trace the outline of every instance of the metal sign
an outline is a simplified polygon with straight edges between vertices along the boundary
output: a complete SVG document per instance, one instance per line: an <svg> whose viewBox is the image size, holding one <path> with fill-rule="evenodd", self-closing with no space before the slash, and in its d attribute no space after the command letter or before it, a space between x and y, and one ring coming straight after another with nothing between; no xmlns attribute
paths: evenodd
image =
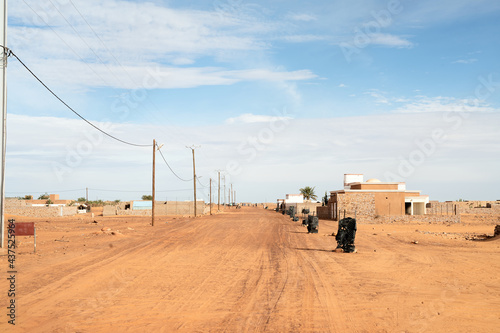
<svg viewBox="0 0 500 333"><path fill-rule="evenodd" d="M34 222L16 222L15 225L15 235L18 236L34 236L35 232L35 229Z"/></svg>
<svg viewBox="0 0 500 333"><path fill-rule="evenodd" d="M14 219L12 219L8 221L15 224L14 225L14 237L17 236L34 236L34 253L36 253L36 232L35 223L33 222L20 222L16 223Z"/></svg>

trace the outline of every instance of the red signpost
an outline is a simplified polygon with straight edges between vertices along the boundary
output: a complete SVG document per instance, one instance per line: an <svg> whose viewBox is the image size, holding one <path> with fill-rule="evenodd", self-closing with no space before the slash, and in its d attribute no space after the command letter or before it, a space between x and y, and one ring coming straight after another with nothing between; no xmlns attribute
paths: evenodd
<svg viewBox="0 0 500 333"><path fill-rule="evenodd" d="M15 224L15 236L34 236L34 251L36 254L36 232L35 223L33 222L18 222L16 223Z"/></svg>

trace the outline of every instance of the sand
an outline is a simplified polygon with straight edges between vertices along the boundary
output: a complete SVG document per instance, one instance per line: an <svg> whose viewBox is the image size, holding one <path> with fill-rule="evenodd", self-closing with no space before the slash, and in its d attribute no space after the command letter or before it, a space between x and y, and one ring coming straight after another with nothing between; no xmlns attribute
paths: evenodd
<svg viewBox="0 0 500 333"><path fill-rule="evenodd" d="M16 221L35 221L37 228L37 253L33 254L33 237L19 237L16 252L16 326L8 324L8 257L2 252L0 288L2 307L0 332L498 332L500 328L500 240L476 241L466 240L473 234L493 234L498 215L487 221L464 217L464 223L454 225L421 223L401 224L369 224L359 221L356 242L357 253L335 253L336 241L331 235L337 228L337 222L320 220L319 234L309 234L300 224L274 211L245 207L195 219L187 217L157 217L154 228L147 217L121 217L83 216L48 219L39 219L16 217Z"/></svg>

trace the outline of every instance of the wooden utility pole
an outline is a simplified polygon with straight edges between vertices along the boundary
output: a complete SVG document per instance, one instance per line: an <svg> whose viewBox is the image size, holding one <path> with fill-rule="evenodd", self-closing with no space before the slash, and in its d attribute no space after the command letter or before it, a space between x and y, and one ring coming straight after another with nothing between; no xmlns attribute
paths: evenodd
<svg viewBox="0 0 500 333"><path fill-rule="evenodd" d="M220 170L218 170L218 211L220 211Z"/></svg>
<svg viewBox="0 0 500 333"><path fill-rule="evenodd" d="M210 215L212 215L212 180L210 177Z"/></svg>
<svg viewBox="0 0 500 333"><path fill-rule="evenodd" d="M200 147L198 146L193 145L190 147L186 146L186 148L188 148L192 150L193 162L193 174L194 192L194 217L198 216L197 215L197 206L196 187L196 181L195 162L195 149Z"/></svg>
<svg viewBox="0 0 500 333"><path fill-rule="evenodd" d="M154 138L153 140L153 157L152 180L152 226L154 226L155 212L155 158L156 146L156 142Z"/></svg>
<svg viewBox="0 0 500 333"><path fill-rule="evenodd" d="M223 175L224 185L224 206L226 206L226 204L225 200L227 199L226 196L226 188L225 175Z"/></svg>
<svg viewBox="0 0 500 333"><path fill-rule="evenodd" d="M234 200L233 189L232 183L231 182L231 186L230 199L231 197L230 203L231 205L234 204Z"/></svg>
<svg viewBox="0 0 500 333"><path fill-rule="evenodd" d="M0 51L2 54L1 64L0 93L1 112L0 125L0 134L1 138L0 155L1 163L0 172L0 221L1 247L4 248L5 236L4 237L5 229L4 211L5 203L5 177L6 155L6 135L7 130L6 126L7 116L7 81L6 77L7 73L7 65L8 49L6 48L7 44L7 0L4 0L0 7L0 42L3 47Z"/></svg>
<svg viewBox="0 0 500 333"><path fill-rule="evenodd" d="M88 202L88 186L86 189L86 202Z"/></svg>

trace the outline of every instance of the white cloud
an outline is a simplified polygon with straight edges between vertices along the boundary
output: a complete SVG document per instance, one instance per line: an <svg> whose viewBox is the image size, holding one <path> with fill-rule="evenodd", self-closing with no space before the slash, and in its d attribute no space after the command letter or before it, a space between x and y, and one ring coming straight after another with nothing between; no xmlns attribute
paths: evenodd
<svg viewBox="0 0 500 333"><path fill-rule="evenodd" d="M348 87L343 83L342 83L338 85L339 88L343 88Z"/></svg>
<svg viewBox="0 0 500 333"><path fill-rule="evenodd" d="M386 171L396 172L401 159L407 158L412 151L419 149L419 143L429 139L436 128L442 129L446 136L445 140L438 142L421 165L417 166L414 175L406 181L436 177L434 172L452 168L456 174L440 174L440 182L421 188L435 200L434 191L442 191L442 182L460 182L464 173L496 173L500 154L500 133L497 129L500 114L479 114L464 121L459 130L454 130L453 123L448 122L440 114L432 113L426 114L412 113L387 115L320 119L291 119L287 117L247 114L236 117L224 124L215 126L195 126L167 127L163 125L109 124L109 132L121 139L138 143L149 143L154 138L165 144L162 151L174 170L182 177L188 178L192 171L191 153L183 146L195 143L202 146L197 152L197 173L207 179L215 169L225 169L231 161L241 167L241 175L231 174L242 200L262 200L261 180L266 178L266 188L269 192L284 191L283 180L294 189L303 182L321 185L335 177L340 181L325 190L341 189L341 174L355 171L380 179ZM101 189L142 190L150 188L151 154L149 148L141 148L125 145L104 137L79 119L70 119L10 115L7 154L7 192L43 192L53 189L63 190L89 187ZM157 155L157 191L163 191L191 187L173 176ZM488 186L483 183L472 185L468 190L481 189L481 196L493 195L499 177L486 177ZM131 193L111 192L106 194L111 199L134 199ZM441 199L455 199L454 189L450 189ZM178 197L182 200L189 199L190 192L183 197L181 192ZM274 119L276 127L269 125ZM91 150L85 150L90 142ZM96 123L102 127L106 123ZM62 183L57 176L62 176Z"/></svg>
<svg viewBox="0 0 500 333"><path fill-rule="evenodd" d="M411 48L414 44L402 37L390 34L384 33L374 33L368 35L370 44L390 47L405 48Z"/></svg>
<svg viewBox="0 0 500 333"><path fill-rule="evenodd" d="M282 120L293 119L290 117L281 117L277 116L261 115L256 115L248 113L247 114L243 114L237 117L232 118L228 118L225 122L227 124L244 123L242 124L255 123L268 123L277 121Z"/></svg>
<svg viewBox="0 0 500 333"><path fill-rule="evenodd" d="M485 112L489 113L494 112L500 112L500 109L496 109L492 107L486 102L475 99L470 100L439 96L437 97L417 96L414 100L396 109L395 112L400 113L417 113L440 112Z"/></svg>
<svg viewBox="0 0 500 333"><path fill-rule="evenodd" d="M160 65L153 63L145 63L134 66L123 66L96 64L89 65L73 60L48 60L43 62L35 61L29 64L31 69L50 86L65 86L70 85L76 87L109 87L127 89L160 89L189 88L201 86L222 85L228 85L243 81L290 81L307 80L317 78L315 74L308 70L286 71L274 71L266 69L231 70L214 67L173 67ZM25 71L19 67L18 70ZM57 68L56 72L52 68Z"/></svg>
<svg viewBox="0 0 500 333"><path fill-rule="evenodd" d="M478 61L478 59L472 58L470 59L462 59L454 61L451 63L464 64L470 64Z"/></svg>
<svg viewBox="0 0 500 333"><path fill-rule="evenodd" d="M367 95L368 95L374 98L375 98L375 103L380 104L391 104L391 102L389 98L385 96L385 93L380 91L377 89L372 89L370 90L363 93Z"/></svg>
<svg viewBox="0 0 500 333"><path fill-rule="evenodd" d="M300 35L292 35L284 36L282 39L288 42L297 43L312 42L317 41L326 40L329 38L326 36L308 34L302 35L298 34Z"/></svg>

